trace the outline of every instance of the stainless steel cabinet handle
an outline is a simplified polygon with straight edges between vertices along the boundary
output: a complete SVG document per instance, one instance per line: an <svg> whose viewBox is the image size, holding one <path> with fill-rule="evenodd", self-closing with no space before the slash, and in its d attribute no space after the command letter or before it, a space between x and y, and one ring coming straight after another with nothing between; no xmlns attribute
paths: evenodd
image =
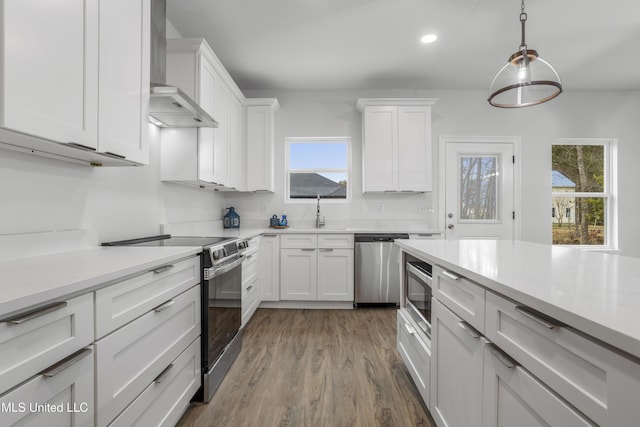
<svg viewBox="0 0 640 427"><path fill-rule="evenodd" d="M404 326L408 333L413 335L416 332L414 328L410 325L406 323L405 322Z"/></svg>
<svg viewBox="0 0 640 427"><path fill-rule="evenodd" d="M51 304L26 313L21 315L6 319L4 319L0 322L8 323L13 325L17 325L42 316L48 313L58 310L67 306L67 302L64 301Z"/></svg>
<svg viewBox="0 0 640 427"><path fill-rule="evenodd" d="M319 251L326 252L331 252L335 250L332 248L320 248Z"/></svg>
<svg viewBox="0 0 640 427"><path fill-rule="evenodd" d="M315 251L315 248L301 248L302 251Z"/></svg>
<svg viewBox="0 0 640 427"><path fill-rule="evenodd" d="M85 357L92 353L92 348L85 348L70 356L57 363L41 373L42 376L49 378L53 377L59 373L70 367Z"/></svg>
<svg viewBox="0 0 640 427"><path fill-rule="evenodd" d="M494 356L509 369L514 368L518 365L514 360L507 356L493 344L490 342L487 346L489 350L492 354Z"/></svg>
<svg viewBox="0 0 640 427"><path fill-rule="evenodd" d="M460 276L458 276L443 269L442 274L445 276L452 279L453 280L459 280L460 278Z"/></svg>
<svg viewBox="0 0 640 427"><path fill-rule="evenodd" d="M465 321L461 321L457 323L463 330L469 334L472 338L476 339L480 338L481 335L474 328L469 325Z"/></svg>
<svg viewBox="0 0 640 427"><path fill-rule="evenodd" d="M154 309L155 312L158 313L163 311L174 305L176 301L174 300L170 300L166 302L155 308Z"/></svg>
<svg viewBox="0 0 640 427"><path fill-rule="evenodd" d="M169 372L174 366L173 362L172 364L169 365L153 380L154 382L159 384L160 383L165 379Z"/></svg>
<svg viewBox="0 0 640 427"><path fill-rule="evenodd" d="M529 311L526 307L522 306L516 306L515 311L549 329L553 329L558 326L560 326L540 317L537 315Z"/></svg>
<svg viewBox="0 0 640 427"><path fill-rule="evenodd" d="M167 271L175 267L173 266L175 265L165 265L152 270L150 271L156 274L159 274Z"/></svg>

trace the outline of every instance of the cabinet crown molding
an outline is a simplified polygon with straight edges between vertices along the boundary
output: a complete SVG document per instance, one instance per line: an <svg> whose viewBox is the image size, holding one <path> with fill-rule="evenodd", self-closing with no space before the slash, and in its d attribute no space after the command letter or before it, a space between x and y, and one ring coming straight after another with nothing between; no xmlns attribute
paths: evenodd
<svg viewBox="0 0 640 427"><path fill-rule="evenodd" d="M277 98L245 98L245 106L267 107L271 108L275 111L279 110L280 106Z"/></svg>
<svg viewBox="0 0 640 427"><path fill-rule="evenodd" d="M358 110L362 112L366 106L431 106L440 99L438 98L359 98L356 105Z"/></svg>

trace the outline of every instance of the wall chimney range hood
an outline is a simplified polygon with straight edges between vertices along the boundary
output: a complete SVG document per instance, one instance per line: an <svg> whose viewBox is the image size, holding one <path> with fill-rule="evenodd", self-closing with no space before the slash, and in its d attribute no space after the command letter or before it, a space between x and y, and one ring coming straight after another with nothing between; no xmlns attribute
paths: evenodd
<svg viewBox="0 0 640 427"><path fill-rule="evenodd" d="M213 118L193 100L179 88L166 84L166 0L151 0L151 82L149 106L149 122L161 128L179 128L218 127L217 121Z"/></svg>

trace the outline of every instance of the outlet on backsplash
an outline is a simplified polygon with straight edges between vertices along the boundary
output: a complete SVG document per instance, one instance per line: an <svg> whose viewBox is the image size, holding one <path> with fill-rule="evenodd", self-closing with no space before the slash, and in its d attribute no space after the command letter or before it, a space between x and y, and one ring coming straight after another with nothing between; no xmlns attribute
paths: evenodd
<svg viewBox="0 0 640 427"><path fill-rule="evenodd" d="M384 212L384 206L383 204L379 204L377 205L376 206L376 212L380 213Z"/></svg>

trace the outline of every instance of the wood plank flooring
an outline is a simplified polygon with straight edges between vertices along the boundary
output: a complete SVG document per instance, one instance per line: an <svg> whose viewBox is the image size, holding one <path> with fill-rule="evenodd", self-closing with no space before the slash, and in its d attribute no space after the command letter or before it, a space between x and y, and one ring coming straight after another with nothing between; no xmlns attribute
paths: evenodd
<svg viewBox="0 0 640 427"><path fill-rule="evenodd" d="M435 426L423 403L396 349L396 310L372 308L353 310L307 310L259 309L244 330L242 351L209 404L193 403L179 422L178 426L258 426L262 427L279 426Z"/></svg>

